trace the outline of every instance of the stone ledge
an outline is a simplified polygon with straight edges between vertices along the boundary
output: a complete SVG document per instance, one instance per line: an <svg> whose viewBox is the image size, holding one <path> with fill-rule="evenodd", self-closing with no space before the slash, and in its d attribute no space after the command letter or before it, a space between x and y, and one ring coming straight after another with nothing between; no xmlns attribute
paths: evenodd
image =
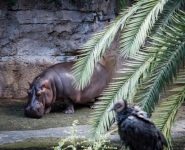
<svg viewBox="0 0 185 150"><path fill-rule="evenodd" d="M31 148L29 147L46 148L57 145L61 138L64 138L70 135L65 132L66 131L70 131L72 127L61 127L59 128L52 128L40 130L20 131L6 131L0 132L0 148L1 150L10 149ZM172 130L172 134L175 148L173 149L178 150L183 150L184 146L185 134L185 128L184 130L185 124L185 120L179 120L181 121L177 121L175 126ZM77 131L77 135L87 137L88 126L86 125L81 125L76 127ZM109 138L114 147L115 146L121 147L120 140L118 134L112 134Z"/></svg>

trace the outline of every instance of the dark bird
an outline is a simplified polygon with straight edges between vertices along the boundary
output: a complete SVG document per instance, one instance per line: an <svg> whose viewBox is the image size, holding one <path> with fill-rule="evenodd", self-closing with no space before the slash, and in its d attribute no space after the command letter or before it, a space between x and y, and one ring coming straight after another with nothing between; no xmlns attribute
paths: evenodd
<svg viewBox="0 0 185 150"><path fill-rule="evenodd" d="M120 138L122 142L125 146L130 148L130 150L163 150L163 146L167 147L167 143L166 140L163 135L156 127L154 123L147 117L147 113L143 111L140 107L136 106L134 107L130 107L128 106L126 101L125 100L121 100L114 104L115 105L109 109L109 111L114 110L116 113L116 118L118 125L118 132L120 136Z"/></svg>

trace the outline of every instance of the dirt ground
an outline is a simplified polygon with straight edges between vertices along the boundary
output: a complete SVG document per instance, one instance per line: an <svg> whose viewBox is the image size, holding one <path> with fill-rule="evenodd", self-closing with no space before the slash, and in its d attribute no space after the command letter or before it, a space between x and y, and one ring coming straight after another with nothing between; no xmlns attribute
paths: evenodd
<svg viewBox="0 0 185 150"><path fill-rule="evenodd" d="M60 103L62 102L55 102L50 113L49 114L45 114L41 119L37 119L29 118L24 116L24 107L26 100L10 99L0 99L0 131L22 130L29 130L42 129L60 127L71 126L74 120L78 120L80 125L84 125L87 124L90 112L92 112L92 108L91 110L88 106L82 106L76 105L75 108L75 114L64 114L62 111L66 108Z"/></svg>
<svg viewBox="0 0 185 150"><path fill-rule="evenodd" d="M75 114L64 114L62 111L65 109L64 104L63 106L61 102L55 102L50 113L49 114L45 114L41 119L37 119L29 118L24 116L24 106L26 102L26 99L22 100L18 99L0 99L0 131L24 130L26 130L45 129L49 128L62 127L71 126L74 120L78 120L80 125L87 125L87 122L89 118L89 114L94 111L87 106L81 105L75 105ZM185 105L183 104L179 110L177 116L177 120L185 120Z"/></svg>

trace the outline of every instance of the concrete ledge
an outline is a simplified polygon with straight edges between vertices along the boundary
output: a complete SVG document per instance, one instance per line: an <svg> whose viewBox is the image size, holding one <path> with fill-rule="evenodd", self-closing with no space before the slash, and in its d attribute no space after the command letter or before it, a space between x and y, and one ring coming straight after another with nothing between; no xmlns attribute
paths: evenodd
<svg viewBox="0 0 185 150"><path fill-rule="evenodd" d="M0 132L0 148L1 150L10 149L24 149L31 148L36 147L34 148L40 149L44 148L46 149L53 146L56 146L61 139L66 137L70 135L64 131L66 131L70 132L72 130L71 127L62 127L60 128L52 128L40 130L14 131L6 131ZM184 150L185 146L185 120L181 120L176 122L176 126L172 129L172 133L174 144L174 149L177 150ZM81 125L76 127L77 131L77 135L87 138L88 126ZM112 146L116 146L121 147L120 140L118 134L113 134L108 138L111 142ZM81 140L83 139L78 139Z"/></svg>
<svg viewBox="0 0 185 150"><path fill-rule="evenodd" d="M56 146L61 139L64 138L68 137L70 134L66 133L65 131L69 132L72 130L71 127L61 127L59 128L52 128L40 130L20 131L6 131L0 132L0 148L1 150L8 149L12 149L29 148L33 147L40 148L46 148L54 146ZM77 135L83 137L87 138L88 126L81 125L76 127L77 131ZM113 141L115 146L120 146L119 136L117 134L115 135L111 135L109 140ZM79 141L83 139L84 138L80 139L79 140Z"/></svg>

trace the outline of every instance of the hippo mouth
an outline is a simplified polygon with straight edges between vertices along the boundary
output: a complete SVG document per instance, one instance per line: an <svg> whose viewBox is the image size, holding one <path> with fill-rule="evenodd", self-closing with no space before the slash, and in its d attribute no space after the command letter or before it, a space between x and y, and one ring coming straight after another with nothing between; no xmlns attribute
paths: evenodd
<svg viewBox="0 0 185 150"><path fill-rule="evenodd" d="M35 118L41 118L44 114L44 108L32 108L32 109L28 107L26 109L25 107L24 114L26 117Z"/></svg>

